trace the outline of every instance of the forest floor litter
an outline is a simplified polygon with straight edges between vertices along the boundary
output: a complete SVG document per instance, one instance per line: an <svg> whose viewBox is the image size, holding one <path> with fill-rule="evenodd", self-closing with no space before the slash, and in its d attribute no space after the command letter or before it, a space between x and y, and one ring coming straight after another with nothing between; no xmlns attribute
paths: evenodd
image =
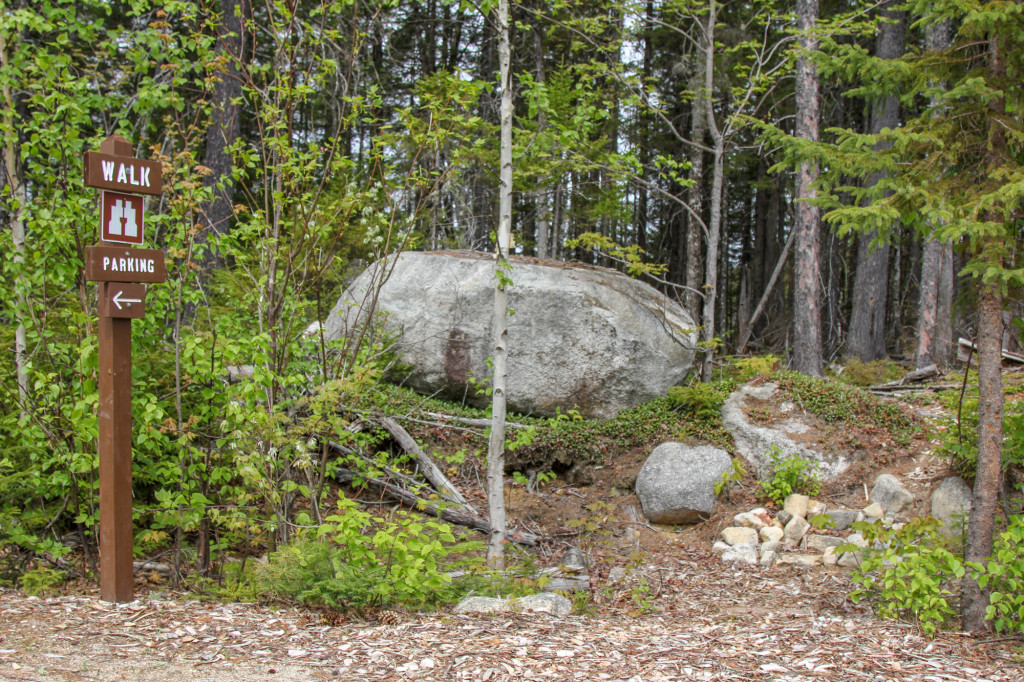
<svg viewBox="0 0 1024 682"><path fill-rule="evenodd" d="M557 619L544 614L520 613L483 617L435 613L400 613L393 624L353 618L330 623L320 612L289 607L203 601L182 594L152 591L127 604L111 604L90 593L36 599L12 590L0 590L0 679L7 680L335 680L864 680L1021 680L1024 676L1021 640L973 637L949 631L929 640L913 624L877 620L866 607L852 604L845 597L851 583L842 571L737 569L720 564L712 555L682 547L641 568L643 579L598 585L588 614Z"/></svg>

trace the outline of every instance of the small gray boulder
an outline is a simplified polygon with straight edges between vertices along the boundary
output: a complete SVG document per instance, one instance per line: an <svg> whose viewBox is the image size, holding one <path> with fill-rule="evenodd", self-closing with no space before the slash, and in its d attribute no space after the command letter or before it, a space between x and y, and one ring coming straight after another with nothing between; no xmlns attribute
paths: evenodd
<svg viewBox="0 0 1024 682"><path fill-rule="evenodd" d="M942 533L949 535L957 535L961 533L966 524L972 506L971 501L972 491L966 482L961 477L950 477L943 480L931 495L931 516L943 522Z"/></svg>
<svg viewBox="0 0 1024 682"><path fill-rule="evenodd" d="M716 499L714 486L731 467L732 459L724 450L710 446L689 446L679 443L662 443L651 453L637 477L636 492L648 520L655 523L672 524L685 524L696 523L709 517Z"/></svg>
<svg viewBox="0 0 1024 682"><path fill-rule="evenodd" d="M897 514L913 503L914 497L904 486L900 480L891 474L881 474L875 480L874 486L871 491L871 501L878 504L887 514Z"/></svg>

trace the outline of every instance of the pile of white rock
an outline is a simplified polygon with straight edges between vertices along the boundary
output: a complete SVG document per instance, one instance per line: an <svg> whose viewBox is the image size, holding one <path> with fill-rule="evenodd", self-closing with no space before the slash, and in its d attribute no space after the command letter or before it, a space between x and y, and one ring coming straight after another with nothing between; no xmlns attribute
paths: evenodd
<svg viewBox="0 0 1024 682"><path fill-rule="evenodd" d="M786 498L782 509L774 514L762 507L735 514L732 525L721 531L719 540L714 543L713 550L726 563L738 563L768 567L783 565L814 566L819 565L853 567L860 566L861 556L859 551L838 552L837 548L843 545L852 545L861 549L868 545L860 533L850 531L851 525L858 521L877 521L892 522L881 505L873 503L861 510L827 509L824 503L799 494L793 494Z"/></svg>

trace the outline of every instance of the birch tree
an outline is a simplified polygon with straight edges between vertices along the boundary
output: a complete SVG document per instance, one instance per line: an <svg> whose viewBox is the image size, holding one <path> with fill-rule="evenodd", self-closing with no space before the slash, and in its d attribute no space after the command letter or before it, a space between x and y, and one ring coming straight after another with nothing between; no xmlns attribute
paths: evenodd
<svg viewBox="0 0 1024 682"><path fill-rule="evenodd" d="M512 212L512 119L511 56L509 32L509 0L499 0L496 17L499 35L500 88L501 92L500 123L499 219L496 248L495 289L492 328L493 347L492 416L487 459L487 478L488 506L491 528L487 556L488 564L495 569L503 568L506 521L504 497L504 462L506 402L507 352L506 310L507 306L507 287L511 284L508 261L510 244Z"/></svg>

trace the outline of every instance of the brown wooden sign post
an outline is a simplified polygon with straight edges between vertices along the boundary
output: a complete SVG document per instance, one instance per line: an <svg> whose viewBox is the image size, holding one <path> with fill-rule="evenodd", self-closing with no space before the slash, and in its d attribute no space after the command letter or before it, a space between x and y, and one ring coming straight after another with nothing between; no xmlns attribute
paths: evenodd
<svg viewBox="0 0 1024 682"><path fill-rule="evenodd" d="M143 242L143 200L135 194L159 195L162 191L161 164L131 157L132 147L124 137L113 135L102 142L99 153L87 152L85 156L85 186L105 189L102 204L100 236L104 244L86 247L85 280L98 282L98 394L98 439L100 494L100 583L102 600L124 602L133 600L131 346L131 319L144 317L146 283L164 282L166 275L163 251L129 247Z"/></svg>

